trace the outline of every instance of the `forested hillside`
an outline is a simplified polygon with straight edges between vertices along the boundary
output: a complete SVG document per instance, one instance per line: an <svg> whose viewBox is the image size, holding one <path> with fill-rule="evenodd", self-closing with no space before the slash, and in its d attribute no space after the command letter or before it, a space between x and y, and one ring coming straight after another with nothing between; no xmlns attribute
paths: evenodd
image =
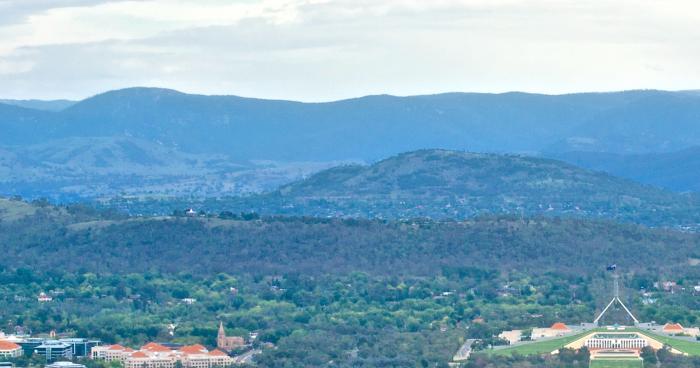
<svg viewBox="0 0 700 368"><path fill-rule="evenodd" d="M26 203L15 200L0 200L0 239L3 255L0 259L0 324L9 328L19 326L36 331L59 330L135 346L152 340L213 345L217 320L224 320L231 333L244 336L253 331L261 334L256 345L275 344L255 360L260 367L299 366L320 366L333 359L338 367L404 367L416 364L444 367L464 338L480 338L484 344L502 344L494 335L504 329L551 325L555 320L576 323L592 319L598 305L610 295L604 267L614 261L624 272L623 290L638 316L647 320L693 323L700 315L692 310L697 298L688 295L656 296L670 301L663 306L643 305L634 291L642 287L652 290L654 281L671 279L689 287L700 281L698 235L599 221L547 218L480 217L467 221L386 221L242 216L223 213L218 216L130 218L81 206L57 208L44 202ZM52 303L37 303L36 297L42 290L55 298ZM179 327L173 336L168 335L167 325L176 321ZM559 367L562 363L558 359L543 361L543 366ZM193 305L184 302L185 297L196 300Z"/></svg>
<svg viewBox="0 0 700 368"><path fill-rule="evenodd" d="M580 151L551 154L551 157L582 167L600 171L646 184L679 192L700 192L700 147L693 147L674 152L665 153L631 154L620 154L596 152L584 152Z"/></svg>
<svg viewBox="0 0 700 368"><path fill-rule="evenodd" d="M699 198L695 195L675 193L553 160L513 155L483 154L443 150L421 150L397 155L368 166L356 165L343 165L320 172L305 179L284 186L272 193L244 197L209 200L115 201L107 202L106 206L120 206L133 213L167 213L191 206L210 212L254 212L272 215L278 214L329 217L404 219L419 217L438 219L465 219L480 215L557 216L580 218L604 218L655 226L661 226L695 230L700 222L700 215L696 210Z"/></svg>
<svg viewBox="0 0 700 368"><path fill-rule="evenodd" d="M308 274L343 273L358 271L388 275L433 275L450 268L479 267L502 270L524 267L537 272L595 272L608 262L616 262L630 270L643 270L653 267L662 272L686 268L692 258L700 258L697 248L700 236L608 222L541 218L524 218L483 217L459 222L354 220L298 218L277 218L234 220L211 217L181 218L97 218L73 208L58 212L50 207L40 209L23 217L4 215L0 228L0 240L5 255L0 261L4 267L59 268L69 271L85 270L93 272L144 272L152 270L175 273L213 274L218 272L264 274L296 272Z"/></svg>

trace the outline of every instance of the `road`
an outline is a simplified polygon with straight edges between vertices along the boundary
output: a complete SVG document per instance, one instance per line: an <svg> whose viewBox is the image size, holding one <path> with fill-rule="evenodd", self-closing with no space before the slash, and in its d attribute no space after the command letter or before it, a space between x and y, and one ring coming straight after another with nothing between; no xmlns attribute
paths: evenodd
<svg viewBox="0 0 700 368"><path fill-rule="evenodd" d="M254 349L234 357L234 363L243 364L248 364L252 363L252 360L254 356L261 353L262 351L258 349Z"/></svg>
<svg viewBox="0 0 700 368"><path fill-rule="evenodd" d="M473 339L467 339L463 345L462 345L458 351L453 357L453 361L458 362L467 360L471 354L472 350L472 344L477 340Z"/></svg>

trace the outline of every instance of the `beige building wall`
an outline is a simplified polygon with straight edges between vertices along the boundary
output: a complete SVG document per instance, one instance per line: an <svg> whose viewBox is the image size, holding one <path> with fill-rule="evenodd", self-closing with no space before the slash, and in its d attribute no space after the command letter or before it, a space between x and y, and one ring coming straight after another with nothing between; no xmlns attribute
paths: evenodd
<svg viewBox="0 0 700 368"><path fill-rule="evenodd" d="M532 340L536 340L544 338L549 338L562 336L566 335L572 331L570 330L558 330L550 328L533 328L531 338Z"/></svg>
<svg viewBox="0 0 700 368"><path fill-rule="evenodd" d="M498 335L498 337L509 342L509 344L513 344L518 342L521 340L522 336L522 330L512 330L510 331L504 331Z"/></svg>

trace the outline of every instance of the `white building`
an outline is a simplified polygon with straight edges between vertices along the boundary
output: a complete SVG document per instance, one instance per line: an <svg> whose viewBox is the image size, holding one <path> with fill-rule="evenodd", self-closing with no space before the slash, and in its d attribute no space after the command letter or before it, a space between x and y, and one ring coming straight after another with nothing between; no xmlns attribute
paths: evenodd
<svg viewBox="0 0 700 368"><path fill-rule="evenodd" d="M74 363L69 361L59 361L45 366L45 368L86 368L86 366L81 364Z"/></svg>
<svg viewBox="0 0 700 368"><path fill-rule="evenodd" d="M110 361L121 361L125 368L174 368L179 361L184 368L202 368L225 367L232 365L235 361L229 355L217 349L210 351L201 345L193 345L185 346L175 350L156 343L151 342L143 346L137 351L118 345L114 345L106 347L95 347L92 351L92 359L102 359Z"/></svg>
<svg viewBox="0 0 700 368"><path fill-rule="evenodd" d="M629 349L640 350L648 345L647 340L643 338L638 334L634 333L624 334L616 333L618 334L612 334L600 333L594 335L585 341L585 345L589 350L600 349Z"/></svg>
<svg viewBox="0 0 700 368"><path fill-rule="evenodd" d="M20 357L23 352L21 346L12 342L8 341L0 340L0 357L5 358L13 358Z"/></svg>
<svg viewBox="0 0 700 368"><path fill-rule="evenodd" d="M134 352L134 350L125 347L117 344L113 345L107 346L97 346L92 348L91 353L91 359L100 359L108 361L124 361L128 355Z"/></svg>
<svg viewBox="0 0 700 368"><path fill-rule="evenodd" d="M498 336L500 339L508 341L508 343L512 345L513 344L518 342L521 341L522 337L522 330L512 330L510 331L505 331L501 332Z"/></svg>

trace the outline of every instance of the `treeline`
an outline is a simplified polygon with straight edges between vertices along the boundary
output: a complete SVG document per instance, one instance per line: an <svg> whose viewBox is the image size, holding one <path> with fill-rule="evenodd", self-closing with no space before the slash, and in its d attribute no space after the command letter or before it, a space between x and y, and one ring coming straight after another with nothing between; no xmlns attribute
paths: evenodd
<svg viewBox="0 0 700 368"><path fill-rule="evenodd" d="M3 252L0 267L91 272L185 272L210 275L218 272L262 274L296 273L309 274L338 274L361 271L385 275L433 275L452 272L468 272L471 266L496 271L519 269L534 273L555 272L595 274L601 272L608 263L616 263L626 271L642 271L653 268L660 273L683 274L698 272L688 262L700 257L700 236L602 221L540 218L525 219L502 217L483 217L468 221L407 221L353 220L286 217L229 220L205 217L185 218L144 218L92 217L65 212L48 216L40 211L15 221L0 221L0 242Z"/></svg>

